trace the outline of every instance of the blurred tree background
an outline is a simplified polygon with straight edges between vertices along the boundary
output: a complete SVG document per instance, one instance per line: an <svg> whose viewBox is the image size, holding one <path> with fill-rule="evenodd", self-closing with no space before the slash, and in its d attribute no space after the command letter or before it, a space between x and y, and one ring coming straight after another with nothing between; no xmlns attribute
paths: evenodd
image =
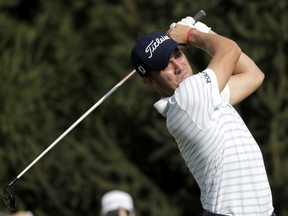
<svg viewBox="0 0 288 216"><path fill-rule="evenodd" d="M176 1L172 0L60 0L0 0L0 186L1 190L74 122L128 73L132 70L130 63L130 50L137 38L146 33L157 30L166 31L171 23L189 15L193 15L202 8L208 13L204 22L217 32L233 39L239 43L243 51L253 58L266 75L265 83L258 91L237 107L262 149L273 193L276 211L279 216L288 216L288 106L287 68L288 46L288 2L284 0L265 0L261 1L229 0ZM56 146L15 184L14 188L19 210L30 210L37 216L46 216L99 215L101 196L107 191L115 188L125 190L133 196L138 216L174 216L201 215L201 207L198 187L185 165L172 138L165 127L165 121L153 107L153 103L160 97L142 83L139 77L135 76L128 81L73 130ZM197 70L204 69L208 59L199 51L192 49L186 53L191 57L193 65ZM0 211L8 212L3 202L0 202Z"/></svg>

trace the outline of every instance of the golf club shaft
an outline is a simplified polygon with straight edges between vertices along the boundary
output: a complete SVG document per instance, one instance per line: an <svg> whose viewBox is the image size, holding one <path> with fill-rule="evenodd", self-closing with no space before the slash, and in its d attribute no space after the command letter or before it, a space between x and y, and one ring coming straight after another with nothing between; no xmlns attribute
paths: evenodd
<svg viewBox="0 0 288 216"><path fill-rule="evenodd" d="M133 75L134 75L136 71L134 69L117 84L108 92L99 100L87 111L76 121L65 131L49 146L33 161L13 180L14 181L10 183L11 185L16 181L25 173L38 161L48 152L64 137L74 128L86 117L95 109L107 98L113 93L125 82Z"/></svg>

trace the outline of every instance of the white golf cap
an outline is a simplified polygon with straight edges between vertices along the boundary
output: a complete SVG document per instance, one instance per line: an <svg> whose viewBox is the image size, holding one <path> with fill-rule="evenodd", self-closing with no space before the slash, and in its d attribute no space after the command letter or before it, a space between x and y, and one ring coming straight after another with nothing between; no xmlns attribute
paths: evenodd
<svg viewBox="0 0 288 216"><path fill-rule="evenodd" d="M33 213L29 211L22 211L15 213L11 215L8 216L33 216Z"/></svg>
<svg viewBox="0 0 288 216"><path fill-rule="evenodd" d="M101 214L104 215L111 211L121 208L125 209L129 211L133 211L134 207L133 206L133 201L131 195L123 191L117 190L112 190L114 191L107 192L107 193L103 195L101 202L102 207Z"/></svg>

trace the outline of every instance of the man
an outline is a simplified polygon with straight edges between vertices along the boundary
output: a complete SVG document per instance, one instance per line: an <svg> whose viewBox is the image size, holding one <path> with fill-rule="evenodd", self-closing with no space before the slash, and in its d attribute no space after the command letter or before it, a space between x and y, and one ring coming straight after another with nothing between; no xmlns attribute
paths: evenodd
<svg viewBox="0 0 288 216"><path fill-rule="evenodd" d="M183 19L172 27L167 33L153 32L137 40L131 52L131 63L146 84L158 91L162 97L154 106L166 119L167 128L176 141L179 149L190 171L193 175L201 190L201 201L204 211L204 215L269 216L274 215L271 192L261 152L255 140L239 115L232 106L240 102L254 92L262 83L264 75L254 62L242 52L238 45L232 40L214 33L203 23L194 24L194 20L190 17ZM206 69L195 75L186 57L181 50L186 46L200 48L210 55L211 59Z"/></svg>
<svg viewBox="0 0 288 216"><path fill-rule="evenodd" d="M101 200L101 216L135 216L134 210L133 201L132 197L126 192L118 190L113 190L104 194Z"/></svg>

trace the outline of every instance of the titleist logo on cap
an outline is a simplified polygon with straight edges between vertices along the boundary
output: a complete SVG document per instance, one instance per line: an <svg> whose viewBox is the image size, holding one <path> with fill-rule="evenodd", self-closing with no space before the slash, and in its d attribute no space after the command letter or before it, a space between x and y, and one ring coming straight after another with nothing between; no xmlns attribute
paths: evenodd
<svg viewBox="0 0 288 216"><path fill-rule="evenodd" d="M166 35L164 36L159 37L161 38L156 38L155 41L153 39L150 44L149 43L145 50L146 53L149 53L149 57L147 58L152 58L153 56L153 54L159 46L160 45L165 41L170 39L170 37Z"/></svg>

